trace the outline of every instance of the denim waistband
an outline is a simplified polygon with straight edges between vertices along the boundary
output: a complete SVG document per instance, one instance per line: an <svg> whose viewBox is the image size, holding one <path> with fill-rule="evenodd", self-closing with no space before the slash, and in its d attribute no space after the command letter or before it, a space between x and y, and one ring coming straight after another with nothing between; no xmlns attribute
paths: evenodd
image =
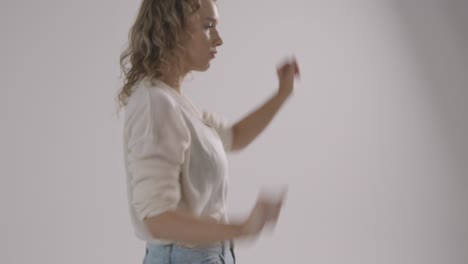
<svg viewBox="0 0 468 264"><path fill-rule="evenodd" d="M232 240L228 240L226 241L215 243L211 245L199 246L201 245L189 245L180 243L160 244L152 244L151 242L147 242L146 245L147 250L149 246L157 247L167 247L172 246L188 248L209 248L218 247L222 249L234 249L234 241Z"/></svg>
<svg viewBox="0 0 468 264"><path fill-rule="evenodd" d="M163 244L154 244L150 242L147 242L146 247L146 254L151 247L151 251L164 252L178 252L184 254L191 252L197 252L201 250L206 251L216 252L221 255L225 256L226 255L231 254L235 264L236 260L234 250L234 240L228 240L221 242L215 243L211 245L187 246L179 243Z"/></svg>

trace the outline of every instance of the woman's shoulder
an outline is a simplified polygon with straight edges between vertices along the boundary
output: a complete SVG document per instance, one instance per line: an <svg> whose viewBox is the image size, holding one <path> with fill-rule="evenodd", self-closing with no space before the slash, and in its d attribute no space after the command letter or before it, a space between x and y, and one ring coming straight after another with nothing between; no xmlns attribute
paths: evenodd
<svg viewBox="0 0 468 264"><path fill-rule="evenodd" d="M144 79L136 85L135 89L130 98L128 102L133 101L133 104L143 105L147 104L152 106L161 107L168 107L175 108L179 106L179 102L175 96L165 87L158 82L152 82L146 79Z"/></svg>

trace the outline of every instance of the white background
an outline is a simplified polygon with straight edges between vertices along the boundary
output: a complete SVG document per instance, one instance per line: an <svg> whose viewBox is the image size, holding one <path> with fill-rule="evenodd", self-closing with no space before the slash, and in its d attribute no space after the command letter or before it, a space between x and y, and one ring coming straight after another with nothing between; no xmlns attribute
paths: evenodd
<svg viewBox="0 0 468 264"><path fill-rule="evenodd" d="M404 0L262 1L219 1L220 32L225 42L208 72L192 74L182 90L200 106L219 113L234 122L264 102L277 89L276 64L289 55L296 54L303 76L294 93L265 132L243 152L229 156L231 176L229 215L241 217L249 211L261 187L289 185L289 196L275 233L263 237L253 246L237 246L238 263L409 264L466 264L468 260L468 52L468 2L461 0ZM0 263L142 263L146 244L134 236L128 214L122 149L121 118L115 115L115 97L120 86L119 56L126 44L128 31L139 7L139 1L122 0L38 1L4 1L0 3L1 55L1 102Z"/></svg>

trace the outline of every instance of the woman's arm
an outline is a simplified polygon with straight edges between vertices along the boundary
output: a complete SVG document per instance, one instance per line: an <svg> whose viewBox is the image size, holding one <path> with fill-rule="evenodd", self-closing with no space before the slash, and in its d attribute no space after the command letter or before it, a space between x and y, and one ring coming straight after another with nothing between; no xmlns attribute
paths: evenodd
<svg viewBox="0 0 468 264"><path fill-rule="evenodd" d="M166 240L176 241L188 244L207 245L220 241L224 241L236 238L242 234L242 224L227 224L215 221L216 220L199 218L188 213L180 211L169 211L154 217L145 218L144 222L154 238Z"/></svg>
<svg viewBox="0 0 468 264"><path fill-rule="evenodd" d="M181 242L186 244L205 245L209 245L216 242L234 239L254 237L260 233L266 224L275 224L279 216L285 197L285 192L280 194L279 199L274 200L270 197L263 195L259 196L254 207L245 221L243 221L239 224L228 224L219 222L213 219L200 218L179 210L169 211L156 216L145 218L145 224L154 238L159 239Z"/></svg>
<svg viewBox="0 0 468 264"><path fill-rule="evenodd" d="M238 122L233 126L233 136L232 151L241 150L247 146L266 128L288 97L289 95L281 93L277 93L257 109Z"/></svg>
<svg viewBox="0 0 468 264"><path fill-rule="evenodd" d="M233 126L233 135L232 150L239 150L244 148L250 144L268 125L283 104L293 91L294 83L294 78L300 76L299 68L295 57L292 61L284 63L277 69L277 73L279 81L279 88L277 93L261 106Z"/></svg>

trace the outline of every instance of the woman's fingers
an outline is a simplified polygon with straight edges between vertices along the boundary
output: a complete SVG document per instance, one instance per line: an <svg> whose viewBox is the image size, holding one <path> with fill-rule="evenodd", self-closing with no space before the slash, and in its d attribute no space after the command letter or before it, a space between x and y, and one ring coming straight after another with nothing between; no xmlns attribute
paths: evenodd
<svg viewBox="0 0 468 264"><path fill-rule="evenodd" d="M277 70L277 74L281 81L282 80L291 79L295 76L299 78L300 78L300 69L298 64L296 60L294 59L293 61L287 62L281 65Z"/></svg>
<svg viewBox="0 0 468 264"><path fill-rule="evenodd" d="M287 189L285 186L281 191L277 192L270 192L266 190L262 190L257 198L256 203L249 216L247 220L244 224L244 229L243 234L249 236L256 236L268 225L271 229L275 226L280 214L286 195Z"/></svg>
<svg viewBox="0 0 468 264"><path fill-rule="evenodd" d="M300 76L300 71L297 61L294 62L295 73L299 78Z"/></svg>

